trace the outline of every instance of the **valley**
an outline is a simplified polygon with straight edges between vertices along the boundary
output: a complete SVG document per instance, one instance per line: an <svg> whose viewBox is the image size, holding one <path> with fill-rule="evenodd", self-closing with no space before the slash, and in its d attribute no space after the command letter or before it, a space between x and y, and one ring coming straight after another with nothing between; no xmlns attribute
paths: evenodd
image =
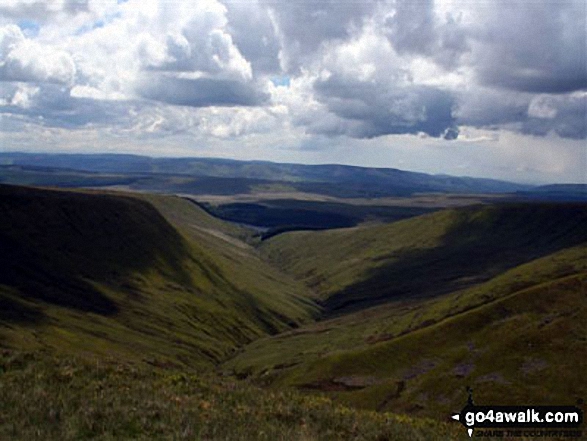
<svg viewBox="0 0 587 441"><path fill-rule="evenodd" d="M28 437L33 423L45 439L127 438L252 439L255 425L266 428L262 439L469 439L461 426L450 423L447 417L466 403L466 387L473 387L478 403L573 403L587 393L582 374L587 368L587 204L577 199L577 187L568 198L526 200L507 193L416 193L407 196L349 197L284 191L197 195L191 193L163 194L152 187L140 191L89 182L73 188L52 176L49 188L37 172L30 184L0 185L0 267L0 394L8 420L0 421L0 434L6 439ZM81 415L72 404L81 400L92 404ZM26 417L17 403L21 397L32 412ZM85 171L60 169L59 174L85 175ZM93 179L104 179L109 170L95 172ZM128 391L125 399L114 398L120 389ZM117 411L100 413L106 404ZM29 395L17 383L36 391Z"/></svg>

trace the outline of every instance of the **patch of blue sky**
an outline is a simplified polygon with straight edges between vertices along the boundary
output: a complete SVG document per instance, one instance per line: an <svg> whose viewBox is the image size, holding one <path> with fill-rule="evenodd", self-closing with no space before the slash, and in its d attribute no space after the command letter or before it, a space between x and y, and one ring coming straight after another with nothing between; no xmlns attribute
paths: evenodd
<svg viewBox="0 0 587 441"><path fill-rule="evenodd" d="M40 26L38 22L32 20L24 19L17 23L24 35L28 38L34 38L38 36L40 30Z"/></svg>
<svg viewBox="0 0 587 441"><path fill-rule="evenodd" d="M277 76L271 78L271 82L277 87L281 86L284 87L289 87L290 85L290 77L288 76Z"/></svg>
<svg viewBox="0 0 587 441"><path fill-rule="evenodd" d="M82 35L92 31L96 29L101 28L105 26L121 16L121 13L113 13L115 14L110 14L91 23L85 24L77 29L75 33L76 36Z"/></svg>

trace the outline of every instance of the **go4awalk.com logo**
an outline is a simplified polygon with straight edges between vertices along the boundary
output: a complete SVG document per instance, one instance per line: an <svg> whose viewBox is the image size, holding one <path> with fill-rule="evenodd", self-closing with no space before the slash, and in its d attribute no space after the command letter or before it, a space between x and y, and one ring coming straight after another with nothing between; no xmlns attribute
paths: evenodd
<svg viewBox="0 0 587 441"><path fill-rule="evenodd" d="M526 406L474 405L472 397L472 390L468 388L469 397L467 403L460 412L452 415L452 419L458 421L465 426L470 437L475 433L476 437L488 436L495 437L558 438L566 437L573 438L582 438L582 432L580 428L583 423L583 411L575 406Z"/></svg>

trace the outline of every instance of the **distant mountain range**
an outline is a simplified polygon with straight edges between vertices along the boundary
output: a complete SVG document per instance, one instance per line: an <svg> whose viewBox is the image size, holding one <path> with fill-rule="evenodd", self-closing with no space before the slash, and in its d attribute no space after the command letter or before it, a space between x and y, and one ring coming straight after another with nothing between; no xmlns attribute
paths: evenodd
<svg viewBox="0 0 587 441"><path fill-rule="evenodd" d="M246 193L256 189L277 188L288 191L300 191L339 197L362 197L409 196L415 193L508 193L531 190L532 186L496 180L410 172L389 168L371 168L342 165L317 165L283 164L260 161L239 161L227 159L199 158L154 158L143 156L108 154L50 154L0 153L0 182L21 184L26 182L10 180L7 176L16 172L29 175L28 182L36 184L40 173L44 174L38 185L67 186L69 177L62 175L76 173L74 186L126 185L137 189L174 192L221 194L241 192Z"/></svg>

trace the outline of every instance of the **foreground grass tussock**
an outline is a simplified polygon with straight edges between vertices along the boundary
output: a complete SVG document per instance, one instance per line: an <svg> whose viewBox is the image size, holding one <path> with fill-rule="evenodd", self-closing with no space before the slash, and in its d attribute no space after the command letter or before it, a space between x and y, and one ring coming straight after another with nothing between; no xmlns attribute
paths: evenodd
<svg viewBox="0 0 587 441"><path fill-rule="evenodd" d="M3 351L0 356L0 439L7 440L159 439L164 440L344 440L429 440L466 439L466 434L458 424L447 424L384 413L358 411L335 405L329 399L319 396L304 396L291 391L265 391L244 383L207 374L160 370L141 365L123 364L113 361L58 358L44 354Z"/></svg>

